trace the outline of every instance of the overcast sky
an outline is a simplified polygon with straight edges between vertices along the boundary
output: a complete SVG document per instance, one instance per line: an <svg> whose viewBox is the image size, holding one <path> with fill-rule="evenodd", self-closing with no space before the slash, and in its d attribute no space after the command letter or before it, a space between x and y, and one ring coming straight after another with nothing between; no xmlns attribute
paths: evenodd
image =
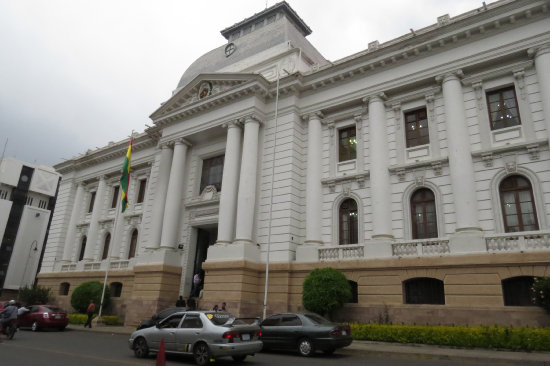
<svg viewBox="0 0 550 366"><path fill-rule="evenodd" d="M272 0L209 0L0 0L0 155L17 158L35 164L53 165L114 141L124 139L134 130L141 132L152 123L148 116L164 101L169 98L186 68L201 55L227 42L220 31L276 3ZM448 13L452 17L483 6L480 0L286 0L314 32L307 38L328 60L334 61L367 48L368 43L375 40L384 42L410 32L410 28L417 29L436 23L437 17Z"/></svg>

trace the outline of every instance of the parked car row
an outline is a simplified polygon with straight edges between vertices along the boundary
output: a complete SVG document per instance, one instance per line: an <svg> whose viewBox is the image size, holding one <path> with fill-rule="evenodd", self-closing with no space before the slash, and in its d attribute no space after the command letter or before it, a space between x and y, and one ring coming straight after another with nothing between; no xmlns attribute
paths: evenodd
<svg viewBox="0 0 550 366"><path fill-rule="evenodd" d="M29 328L33 331L48 328L54 328L63 331L67 326L69 322L69 319L66 311L54 305L33 305L19 308L17 322L19 328ZM9 301L0 301L0 311L2 311Z"/></svg>
<svg viewBox="0 0 550 366"><path fill-rule="evenodd" d="M318 350L331 355L336 349L348 346L352 343L350 327L335 324L316 314L306 313L286 313L272 315L260 323L259 318L238 318L227 312L207 311L175 311L171 307L170 314L160 321L154 321L152 326L144 327L154 318L158 319L164 311L141 323L129 338L129 346L138 358L145 358L151 353L158 353L163 338L165 353L192 355L198 365L207 365L211 358L231 357L236 361L243 361L248 355L252 355L262 350L296 350L303 356L311 356Z"/></svg>

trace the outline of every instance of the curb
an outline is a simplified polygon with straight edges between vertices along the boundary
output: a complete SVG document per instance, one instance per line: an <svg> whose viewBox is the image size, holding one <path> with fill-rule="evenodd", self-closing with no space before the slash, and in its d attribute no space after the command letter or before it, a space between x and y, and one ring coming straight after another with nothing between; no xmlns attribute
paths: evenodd
<svg viewBox="0 0 550 366"><path fill-rule="evenodd" d="M367 341L355 341L349 346L338 350L339 353L367 356L380 358L428 360L437 360L459 362L475 362L480 364L510 366L550 366L550 353L546 352L518 352L502 350L472 349L451 348L447 347L418 344L408 344L390 343ZM81 325L69 324L68 329L76 331L129 335L136 329L134 327L116 326L97 326L91 329L85 328Z"/></svg>

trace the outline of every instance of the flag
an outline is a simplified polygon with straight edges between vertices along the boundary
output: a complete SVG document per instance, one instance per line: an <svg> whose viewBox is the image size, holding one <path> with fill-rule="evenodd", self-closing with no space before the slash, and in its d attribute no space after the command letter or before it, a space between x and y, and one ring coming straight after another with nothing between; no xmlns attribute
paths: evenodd
<svg viewBox="0 0 550 366"><path fill-rule="evenodd" d="M122 176L120 180L121 190L121 207L123 213L128 205L128 201L127 197L129 184L130 173L130 169L131 155L132 149L133 137L131 137L130 144L127 151L124 162L122 170Z"/></svg>

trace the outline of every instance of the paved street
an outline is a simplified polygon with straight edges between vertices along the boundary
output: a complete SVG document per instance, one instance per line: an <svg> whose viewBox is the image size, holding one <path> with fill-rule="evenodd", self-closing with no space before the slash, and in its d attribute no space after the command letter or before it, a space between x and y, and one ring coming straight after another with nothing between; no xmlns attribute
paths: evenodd
<svg viewBox="0 0 550 366"><path fill-rule="evenodd" d="M69 329L64 332L52 331L33 332L26 330L20 330L13 341L8 341L3 338L0 347L0 356L3 364L14 366L49 366L53 365L60 366L145 365L155 365L155 356L148 359L137 359L127 345L128 335L74 330ZM261 353L246 360L245 365L309 365L313 364L317 365L376 366L422 366L457 366L465 363L439 360L396 358L378 358L345 351L341 351L329 357L320 354L313 358L304 358L292 353ZM194 365L193 359L189 357L167 356L167 366L184 365ZM231 365L236 364L230 359L220 359L215 364L222 365ZM485 365L484 362L477 365Z"/></svg>

